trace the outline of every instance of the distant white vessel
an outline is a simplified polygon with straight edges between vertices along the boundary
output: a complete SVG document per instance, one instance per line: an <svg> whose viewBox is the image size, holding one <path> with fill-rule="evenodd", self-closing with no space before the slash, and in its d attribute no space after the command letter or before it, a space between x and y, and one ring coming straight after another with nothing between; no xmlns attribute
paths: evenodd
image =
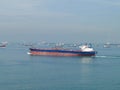
<svg viewBox="0 0 120 90"><path fill-rule="evenodd" d="M108 41L105 45L104 43L104 48L109 48L110 47L110 43Z"/></svg>
<svg viewBox="0 0 120 90"><path fill-rule="evenodd" d="M9 43L7 42L1 42L0 45L0 47L7 47L5 46Z"/></svg>

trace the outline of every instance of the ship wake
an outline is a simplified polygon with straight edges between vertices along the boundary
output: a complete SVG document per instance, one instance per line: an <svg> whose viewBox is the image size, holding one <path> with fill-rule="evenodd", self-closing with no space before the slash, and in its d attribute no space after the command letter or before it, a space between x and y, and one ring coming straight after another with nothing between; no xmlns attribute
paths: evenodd
<svg viewBox="0 0 120 90"><path fill-rule="evenodd" d="M94 56L97 58L111 58L116 59L120 59L120 56Z"/></svg>

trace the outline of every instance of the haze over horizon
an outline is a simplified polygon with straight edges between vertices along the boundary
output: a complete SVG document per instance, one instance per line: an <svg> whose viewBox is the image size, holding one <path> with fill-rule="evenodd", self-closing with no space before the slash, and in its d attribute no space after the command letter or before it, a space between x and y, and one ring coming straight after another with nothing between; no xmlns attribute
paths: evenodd
<svg viewBox="0 0 120 90"><path fill-rule="evenodd" d="M30 41L42 41L42 40L54 42L59 42L57 41L64 42L79 42L77 41L84 42L119 42L120 34L119 36L120 30L120 24L119 26L120 20L120 1L118 0L3 0L1 1L0 2L0 38L1 36L0 41L23 41L21 40Z"/></svg>

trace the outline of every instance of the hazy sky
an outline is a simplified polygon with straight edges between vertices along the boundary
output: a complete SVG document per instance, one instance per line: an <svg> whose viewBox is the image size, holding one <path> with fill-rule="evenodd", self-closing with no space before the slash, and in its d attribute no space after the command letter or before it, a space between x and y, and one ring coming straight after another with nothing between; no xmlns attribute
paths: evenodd
<svg viewBox="0 0 120 90"><path fill-rule="evenodd" d="M23 41L21 40L30 41L44 41L42 40L53 42L59 41L62 42L108 42L106 41L115 42L120 42L120 13L120 0L0 0L0 41Z"/></svg>

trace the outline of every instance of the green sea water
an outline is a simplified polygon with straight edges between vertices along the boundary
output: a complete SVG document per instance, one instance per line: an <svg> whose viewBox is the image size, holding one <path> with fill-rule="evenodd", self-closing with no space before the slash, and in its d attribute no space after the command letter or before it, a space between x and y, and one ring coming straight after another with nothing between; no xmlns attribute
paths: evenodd
<svg viewBox="0 0 120 90"><path fill-rule="evenodd" d="M28 47L25 47L17 45L9 45L5 48L0 48L0 90L120 90L120 48L116 47L107 48L103 48L103 46L99 46L95 47L98 53L95 57L63 57L35 56L31 56L26 53L30 50L28 50Z"/></svg>

